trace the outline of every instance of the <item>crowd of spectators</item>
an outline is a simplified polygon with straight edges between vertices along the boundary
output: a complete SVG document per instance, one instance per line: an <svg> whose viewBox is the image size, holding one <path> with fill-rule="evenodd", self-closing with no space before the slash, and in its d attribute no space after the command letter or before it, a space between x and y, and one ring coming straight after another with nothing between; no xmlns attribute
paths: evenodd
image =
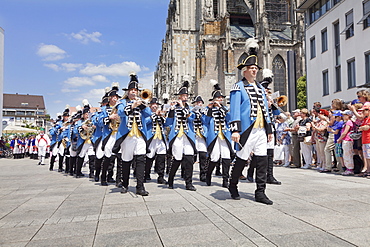
<svg viewBox="0 0 370 247"><path fill-rule="evenodd" d="M282 145L284 148L278 148L275 152L283 152L284 156L283 160L279 160L275 159L275 163L284 167L310 169L314 169L322 173L333 173L340 174L344 176L358 176L370 178L370 91L363 89L357 92L357 99L347 103L340 99L333 99L330 109L323 109L320 102L315 102L311 109L297 109L292 112L293 116L288 112L283 113L276 117L276 123L275 127L276 133L276 145ZM275 153L275 156L281 158L280 153Z"/></svg>

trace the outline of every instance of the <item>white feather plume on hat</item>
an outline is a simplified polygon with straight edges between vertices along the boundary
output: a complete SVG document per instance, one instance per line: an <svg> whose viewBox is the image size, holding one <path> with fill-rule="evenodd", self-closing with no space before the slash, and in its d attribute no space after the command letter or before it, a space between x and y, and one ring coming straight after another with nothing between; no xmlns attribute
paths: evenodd
<svg viewBox="0 0 370 247"><path fill-rule="evenodd" d="M184 75L183 78L184 81L190 81L190 79L191 79L189 75Z"/></svg>
<svg viewBox="0 0 370 247"><path fill-rule="evenodd" d="M273 72L269 69L263 69L262 74L264 79L265 78L272 78L273 76Z"/></svg>
<svg viewBox="0 0 370 247"><path fill-rule="evenodd" d="M118 92L119 88L119 83L117 82L113 82L112 85L112 90L117 90Z"/></svg>
<svg viewBox="0 0 370 247"><path fill-rule="evenodd" d="M210 82L211 85L213 86L219 83L215 80L213 79L211 79Z"/></svg>
<svg viewBox="0 0 370 247"><path fill-rule="evenodd" d="M105 93L107 93L112 89L110 87L106 87L104 90Z"/></svg>
<svg viewBox="0 0 370 247"><path fill-rule="evenodd" d="M89 106L89 103L87 99L84 99L82 102L83 106Z"/></svg>
<svg viewBox="0 0 370 247"><path fill-rule="evenodd" d="M256 38L249 38L246 40L245 47L247 51L248 51L249 55L257 55L257 53L259 46Z"/></svg>
<svg viewBox="0 0 370 247"><path fill-rule="evenodd" d="M169 99L169 94L168 93L164 93L162 96L163 99Z"/></svg>
<svg viewBox="0 0 370 247"><path fill-rule="evenodd" d="M65 109L69 109L70 107L70 105L68 103L65 107Z"/></svg>
<svg viewBox="0 0 370 247"><path fill-rule="evenodd" d="M82 111L82 108L79 104L78 106L77 104L76 109L77 112Z"/></svg>

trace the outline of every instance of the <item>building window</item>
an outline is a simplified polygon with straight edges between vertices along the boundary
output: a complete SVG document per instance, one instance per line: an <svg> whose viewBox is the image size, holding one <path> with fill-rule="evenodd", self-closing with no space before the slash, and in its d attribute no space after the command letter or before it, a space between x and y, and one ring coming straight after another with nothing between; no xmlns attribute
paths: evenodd
<svg viewBox="0 0 370 247"><path fill-rule="evenodd" d="M348 88L352 88L356 86L356 82L355 69L355 59L352 59L347 61L348 78Z"/></svg>
<svg viewBox="0 0 370 247"><path fill-rule="evenodd" d="M318 19L333 7L333 5L334 5L340 2L342 0L318 0L309 10L309 24L311 24Z"/></svg>
<svg viewBox="0 0 370 247"><path fill-rule="evenodd" d="M315 37L314 37L310 39L310 51L311 59L315 58L316 56L316 46Z"/></svg>
<svg viewBox="0 0 370 247"><path fill-rule="evenodd" d="M335 58L335 65L337 66L341 64L340 57L340 39L339 26L339 22L337 22L333 24L334 36L334 40Z"/></svg>
<svg viewBox="0 0 370 247"><path fill-rule="evenodd" d="M365 29L369 27L370 25L370 0L367 0L363 2L363 17L361 19L358 23L358 24L362 22L363 24L363 29Z"/></svg>
<svg viewBox="0 0 370 247"><path fill-rule="evenodd" d="M370 52L369 52L365 54L365 68L366 80L366 84L370 84Z"/></svg>
<svg viewBox="0 0 370 247"><path fill-rule="evenodd" d="M340 66L336 66L335 69L335 76L336 84L336 88L335 92L340 92L341 90L341 66L339 65Z"/></svg>
<svg viewBox="0 0 370 247"><path fill-rule="evenodd" d="M287 89L286 91L287 86L286 81L286 67L284 59L279 55L277 55L273 60L272 65L272 69L274 76L274 92L280 91L280 95L287 95Z"/></svg>
<svg viewBox="0 0 370 247"><path fill-rule="evenodd" d="M324 70L326 71L323 71L322 76L323 74L323 96L329 95L329 85L328 70Z"/></svg>
<svg viewBox="0 0 370 247"><path fill-rule="evenodd" d="M351 11L347 13L345 18L346 20L346 28L341 32L346 34L346 39L350 38L350 37L354 36L354 31L353 14L353 10L351 10Z"/></svg>
<svg viewBox="0 0 370 247"><path fill-rule="evenodd" d="M322 53L328 50L328 44L327 33L327 29L323 29L325 30L322 30L321 35L322 49Z"/></svg>

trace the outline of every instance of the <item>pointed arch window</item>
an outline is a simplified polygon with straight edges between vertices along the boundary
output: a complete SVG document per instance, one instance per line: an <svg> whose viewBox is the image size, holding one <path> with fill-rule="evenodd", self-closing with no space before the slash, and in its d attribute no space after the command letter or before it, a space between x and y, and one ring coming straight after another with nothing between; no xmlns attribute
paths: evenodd
<svg viewBox="0 0 370 247"><path fill-rule="evenodd" d="M273 66L272 69L274 76L273 80L274 86L274 92L279 91L280 93L280 95L287 95L287 91L286 72L286 67L284 59L279 55L277 55L274 59L272 65Z"/></svg>

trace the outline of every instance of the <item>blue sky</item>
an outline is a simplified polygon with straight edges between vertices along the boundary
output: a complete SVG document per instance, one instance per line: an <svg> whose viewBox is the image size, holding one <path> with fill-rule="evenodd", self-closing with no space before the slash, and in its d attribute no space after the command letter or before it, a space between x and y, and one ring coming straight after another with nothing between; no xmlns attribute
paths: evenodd
<svg viewBox="0 0 370 247"><path fill-rule="evenodd" d="M82 104L82 100L86 98L92 106L98 106L98 102L104 94L104 88L111 86L112 82L119 82L121 89L127 87L130 72L135 71L144 88L150 88L153 83L153 76L158 60L161 48L161 41L165 38L167 11L169 0L1 0L0 9L0 26L5 30L4 65L4 93L11 93L43 95L48 113L54 118L58 112L62 112L66 105L75 106Z"/></svg>

